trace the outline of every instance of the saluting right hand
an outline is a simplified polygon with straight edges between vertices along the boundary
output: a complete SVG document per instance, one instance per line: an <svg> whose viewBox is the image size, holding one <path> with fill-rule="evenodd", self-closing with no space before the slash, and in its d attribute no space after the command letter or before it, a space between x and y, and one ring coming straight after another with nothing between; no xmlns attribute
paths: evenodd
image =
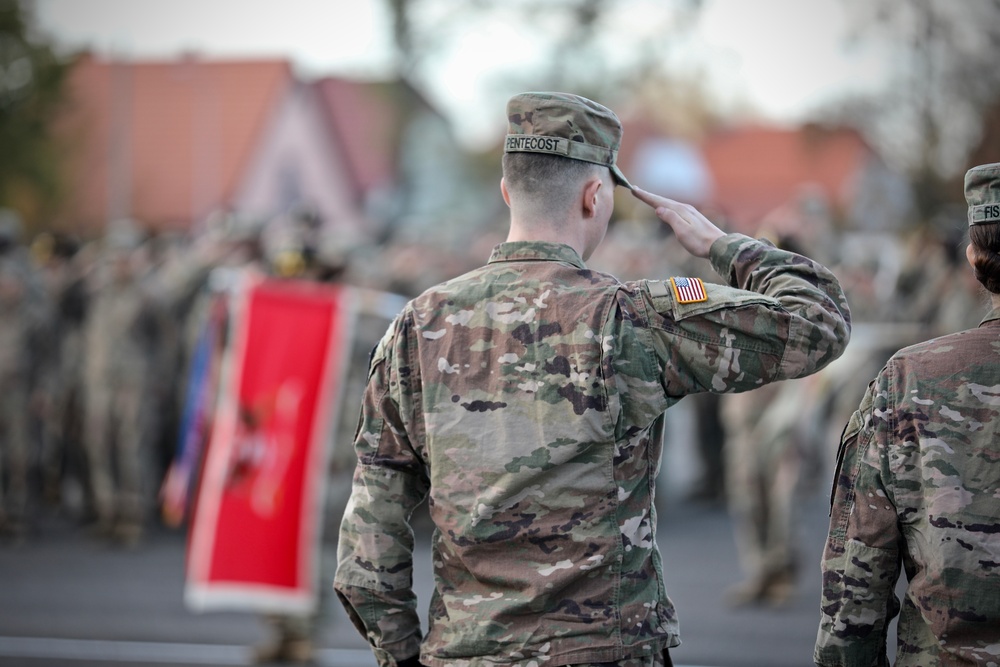
<svg viewBox="0 0 1000 667"><path fill-rule="evenodd" d="M710 249L715 240L726 234L692 206L638 189L634 188L632 192L635 197L652 207L659 218L671 227L682 246L692 255L703 258L708 257Z"/></svg>

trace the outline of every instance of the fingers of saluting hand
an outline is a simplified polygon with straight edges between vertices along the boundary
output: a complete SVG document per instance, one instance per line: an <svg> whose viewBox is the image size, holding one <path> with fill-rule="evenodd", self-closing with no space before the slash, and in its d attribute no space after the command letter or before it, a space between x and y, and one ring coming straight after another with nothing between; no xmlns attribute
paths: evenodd
<svg viewBox="0 0 1000 667"><path fill-rule="evenodd" d="M722 231L696 209L690 205L679 202L635 188L632 193L640 200L654 208L657 215L661 220L671 226L683 246L694 255L703 257L707 256L712 243L723 235Z"/></svg>
<svg viewBox="0 0 1000 667"><path fill-rule="evenodd" d="M664 197L648 192L637 187L632 190L632 195L655 209L664 206L669 200Z"/></svg>
<svg viewBox="0 0 1000 667"><path fill-rule="evenodd" d="M692 218L702 217L698 211L689 205L658 195L636 188L632 192L639 199L653 208L658 216L663 218L670 213L674 213L682 220L688 222L692 222Z"/></svg>

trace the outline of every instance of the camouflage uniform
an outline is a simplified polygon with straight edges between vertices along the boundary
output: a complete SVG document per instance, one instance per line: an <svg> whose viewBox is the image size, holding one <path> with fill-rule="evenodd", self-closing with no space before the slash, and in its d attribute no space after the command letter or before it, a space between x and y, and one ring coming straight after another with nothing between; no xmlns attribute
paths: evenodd
<svg viewBox="0 0 1000 667"><path fill-rule="evenodd" d="M147 517L151 495L150 474L152 469L150 421L151 393L157 341L162 331L164 310L146 278L136 266L124 267L123 263L135 263L137 251L132 241L111 239L113 247L106 258L113 265L106 267L117 274L101 285L91 297L83 333L83 362L85 441L99 531L132 544L140 537Z"/></svg>
<svg viewBox="0 0 1000 667"><path fill-rule="evenodd" d="M663 411L688 394L750 390L768 382L808 375L842 353L850 330L846 300L833 274L813 261L735 233L712 245L711 264L729 285L705 285L707 300L683 304L667 281L620 282L611 276L588 270L572 247L542 242L507 242L496 247L488 265L430 290L410 302L389 329L373 355L355 447L359 457L352 496L341 531L335 587L356 626L367 635L380 665L390 666L417 653L427 665L559 665L646 659L679 644L677 615L666 593L656 539L655 478L661 461ZM427 637L422 640L411 583L413 536L408 517L427 496L435 529L432 545L435 580Z"/></svg>
<svg viewBox="0 0 1000 667"><path fill-rule="evenodd" d="M46 289L52 305L49 321L46 352L47 360L43 389L46 397L46 409L43 421L43 450L40 461L43 493L47 501L53 503L70 502L69 498L63 498L63 487L71 478L89 500L83 445L79 441L79 404L81 392L82 344L82 330L86 309L86 287L76 242L67 237L58 236L52 239L52 247L44 252L42 267ZM76 511L81 508L67 507Z"/></svg>
<svg viewBox="0 0 1000 667"><path fill-rule="evenodd" d="M0 255L0 388L0 503L0 532L7 529L20 535L23 530L28 497L29 433L29 398L31 390L32 357L29 353L33 335L38 333L37 319L34 315L22 266L14 257Z"/></svg>
<svg viewBox="0 0 1000 667"><path fill-rule="evenodd" d="M818 666L885 665L889 621L898 614L896 666L1000 664L1000 499L997 482L1000 462L1000 401L997 397L1000 372L1000 296L993 294L993 308L979 327L909 346L894 354L869 386L842 437L834 483L830 528L823 560L822 614L814 657ZM1000 164L974 168L965 176L970 225L1000 224ZM893 592L903 568L908 582L902 605Z"/></svg>
<svg viewBox="0 0 1000 667"><path fill-rule="evenodd" d="M796 533L796 508L801 499L800 484L811 445L816 420L810 417L811 408L819 403L810 385L814 378L799 381L775 383L751 392L723 397L722 411L726 432L725 453L727 502L733 522L734 538L747 580L727 592L729 603L735 605L761 602L776 605L787 603L794 590L798 561Z"/></svg>
<svg viewBox="0 0 1000 667"><path fill-rule="evenodd" d="M1000 497L996 492L996 463L1000 458L1000 407L995 394L1000 372L1000 309L994 309L979 328L943 337L904 349L893 356L871 385L845 431L839 454L830 533L824 555L822 616L815 657L818 665L885 665L887 623L901 610L894 590L903 563L909 583L897 629L897 665L986 664L1000 660L1000 598L997 594L1000 578Z"/></svg>
<svg viewBox="0 0 1000 667"><path fill-rule="evenodd" d="M29 465L35 454L31 436L34 392L38 389L44 360L42 350L48 306L44 289L29 255L20 243L21 223L19 215L11 209L0 209L0 533L9 532L20 539L24 534L29 491L28 487Z"/></svg>

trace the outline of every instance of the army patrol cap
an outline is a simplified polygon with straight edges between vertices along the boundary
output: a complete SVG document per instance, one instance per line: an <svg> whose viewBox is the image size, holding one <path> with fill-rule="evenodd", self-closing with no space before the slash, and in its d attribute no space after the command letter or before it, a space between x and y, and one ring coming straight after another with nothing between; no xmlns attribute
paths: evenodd
<svg viewBox="0 0 1000 667"><path fill-rule="evenodd" d="M968 221L970 226L1000 223L1000 163L992 163L974 167L967 172L965 178L965 194L968 207Z"/></svg>
<svg viewBox="0 0 1000 667"><path fill-rule="evenodd" d="M528 92L513 96L507 103L508 132L504 147L504 153L527 152L551 154L607 166L618 185L633 189L615 163L622 138L622 125L615 113L600 104L573 94L554 92Z"/></svg>

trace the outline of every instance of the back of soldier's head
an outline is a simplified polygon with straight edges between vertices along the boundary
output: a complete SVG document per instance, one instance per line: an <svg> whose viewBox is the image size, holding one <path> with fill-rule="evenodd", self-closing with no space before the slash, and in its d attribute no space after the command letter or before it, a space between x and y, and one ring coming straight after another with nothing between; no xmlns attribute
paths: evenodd
<svg viewBox="0 0 1000 667"><path fill-rule="evenodd" d="M584 97L561 92L527 92L512 96L506 107L508 132L504 145L503 169L504 181L513 206L527 205L537 212L548 210L562 210L572 204L581 187L588 179L608 177L616 184L632 188L615 163L622 136L622 126L617 116L609 109Z"/></svg>
<svg viewBox="0 0 1000 667"><path fill-rule="evenodd" d="M551 155L535 153L506 153L502 159L504 181L512 199L512 203L533 204L551 210L561 210L571 205L583 184L590 178L599 177L606 169L594 164Z"/></svg>
<svg viewBox="0 0 1000 667"><path fill-rule="evenodd" d="M965 192L968 208L969 237L972 250L972 261L976 279L992 294L1000 294L1000 162L974 167L967 172L965 179Z"/></svg>

